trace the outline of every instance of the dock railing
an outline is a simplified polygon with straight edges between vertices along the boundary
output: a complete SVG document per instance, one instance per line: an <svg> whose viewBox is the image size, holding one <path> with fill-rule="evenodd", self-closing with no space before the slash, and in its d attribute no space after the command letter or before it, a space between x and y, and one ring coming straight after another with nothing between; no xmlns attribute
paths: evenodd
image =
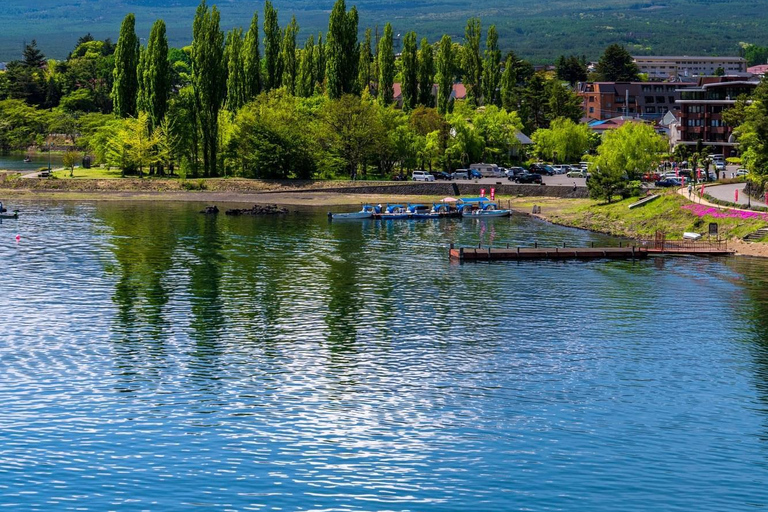
<svg viewBox="0 0 768 512"><path fill-rule="evenodd" d="M689 253L702 252L728 252L727 241L723 240L712 241L704 240L671 240L655 238L657 239L642 240L640 246L649 250L659 252L685 252Z"/></svg>

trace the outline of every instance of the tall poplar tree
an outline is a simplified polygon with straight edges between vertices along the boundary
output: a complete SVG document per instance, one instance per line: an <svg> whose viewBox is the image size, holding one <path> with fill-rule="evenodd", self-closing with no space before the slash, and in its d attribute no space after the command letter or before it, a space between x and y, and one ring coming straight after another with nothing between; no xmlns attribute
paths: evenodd
<svg viewBox="0 0 768 512"><path fill-rule="evenodd" d="M403 99L403 108L407 111L411 110L416 107L418 100L419 87L418 84L418 54L416 33L412 31L404 35L401 56L402 69L401 73L402 79L401 88Z"/></svg>
<svg viewBox="0 0 768 512"><path fill-rule="evenodd" d="M315 83L315 51L314 36L310 35L305 44L303 49L300 51L299 68L296 87L298 96L303 97L310 97L314 93Z"/></svg>
<svg viewBox="0 0 768 512"><path fill-rule="evenodd" d="M434 99L432 93L435 77L434 53L432 45L429 44L427 38L421 39L421 47L419 53L419 69L418 73L419 89L419 96L418 103L425 106L430 107L434 106Z"/></svg>
<svg viewBox="0 0 768 512"><path fill-rule="evenodd" d="M140 47L135 31L135 15L131 13L125 17L122 23L118 40L114 55L115 63L113 74L114 82L111 96L113 101L115 114L122 118L135 117L137 113L138 75L137 70L139 65Z"/></svg>
<svg viewBox="0 0 768 512"><path fill-rule="evenodd" d="M358 70L358 88L361 93L370 89L371 79L371 65L373 57L371 46L371 29L367 28L365 34L365 38L360 47L360 52Z"/></svg>
<svg viewBox="0 0 768 512"><path fill-rule="evenodd" d="M357 10L354 6L347 12L344 0L336 0L329 19L329 26L326 44L326 73L328 95L332 99L336 99L345 94L353 93L357 87L359 52L359 46L357 40L358 18Z"/></svg>
<svg viewBox="0 0 768 512"><path fill-rule="evenodd" d="M204 0L202 0L196 12L193 24L193 37L191 57L192 65L192 82L195 98L196 109L202 136L204 176L217 176L218 115L226 92L226 71L224 59L224 35L220 28L220 14L215 5L209 10Z"/></svg>
<svg viewBox="0 0 768 512"><path fill-rule="evenodd" d="M386 23L383 36L379 44L379 49L378 53L379 59L379 93L378 97L381 104L387 106L391 104L393 100L393 85L395 73L395 60L393 46L393 30L391 24Z"/></svg>
<svg viewBox="0 0 768 512"><path fill-rule="evenodd" d="M500 100L503 108L509 112L517 110L519 98L518 89L518 78L517 74L518 60L516 55L511 50L508 54L505 62L504 71L501 77L500 86Z"/></svg>
<svg viewBox="0 0 768 512"><path fill-rule="evenodd" d="M266 0L264 10L264 65L265 71L263 88L267 91L279 87L282 79L281 58L281 30L278 24L278 15L270 0Z"/></svg>
<svg viewBox="0 0 768 512"><path fill-rule="evenodd" d="M226 42L226 53L228 73L227 74L227 89L226 106L229 111L236 113L247 101L247 88L245 70L243 59L243 44L242 27L228 32Z"/></svg>
<svg viewBox="0 0 768 512"><path fill-rule="evenodd" d="M288 92L293 95L296 90L297 65L296 50L296 39L299 29L295 16L293 16L291 22L285 27L281 50L282 72L282 86L287 88Z"/></svg>
<svg viewBox="0 0 768 512"><path fill-rule="evenodd" d="M437 108L439 113L444 115L448 112L448 108L453 87L454 61L453 48L453 44L450 36L444 35L440 42L437 54L436 63L438 88L437 95Z"/></svg>
<svg viewBox="0 0 768 512"><path fill-rule="evenodd" d="M314 49L314 56L313 63L314 67L313 76L316 87L320 92L323 88L325 80L326 63L325 50L326 46L323 42L322 33L318 33L318 39Z"/></svg>
<svg viewBox="0 0 768 512"><path fill-rule="evenodd" d="M245 91L246 101L249 101L256 97L261 91L261 60L259 46L258 14L254 12L250 27L245 36L242 55L243 66L243 70L245 77Z"/></svg>
<svg viewBox="0 0 768 512"><path fill-rule="evenodd" d="M480 54L481 24L479 18L472 18L467 21L465 32L465 42L463 48L463 65L464 73L463 82L466 88L468 102L474 106L479 106L482 93L482 62Z"/></svg>
<svg viewBox="0 0 768 512"><path fill-rule="evenodd" d="M498 90L501 76L501 52L498 46L498 34L495 25L491 25L488 30L486 44L486 49L484 54L483 75L483 92L484 104L500 106L500 95Z"/></svg>
<svg viewBox="0 0 768 512"><path fill-rule="evenodd" d="M160 126L167 112L171 85L170 65L168 59L168 44L166 32L166 26L163 20L157 20L152 27L146 50L141 52L138 80L139 94L138 92L137 107L138 111L146 112L149 116L150 131Z"/></svg>

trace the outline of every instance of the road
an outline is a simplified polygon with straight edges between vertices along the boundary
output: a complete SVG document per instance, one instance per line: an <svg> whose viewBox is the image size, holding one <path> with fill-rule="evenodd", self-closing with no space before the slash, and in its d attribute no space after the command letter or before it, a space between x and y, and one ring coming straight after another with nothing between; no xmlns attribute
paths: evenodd
<svg viewBox="0 0 768 512"><path fill-rule="evenodd" d="M575 186L582 187L586 186L586 178L569 178L564 175L555 175L553 176L542 176L543 184L551 186L566 186L573 187L575 183ZM469 184L476 183L482 185L509 184L514 184L514 181L511 181L506 178L481 178L483 179L469 180L454 180L455 183L460 184Z"/></svg>
<svg viewBox="0 0 768 512"><path fill-rule="evenodd" d="M744 191L745 183L731 183L733 184L728 184L708 186L705 185L705 192L718 200L734 202L734 191L739 189L739 197L738 204L746 206L751 204L753 206L765 207L766 203L752 198L748 198Z"/></svg>

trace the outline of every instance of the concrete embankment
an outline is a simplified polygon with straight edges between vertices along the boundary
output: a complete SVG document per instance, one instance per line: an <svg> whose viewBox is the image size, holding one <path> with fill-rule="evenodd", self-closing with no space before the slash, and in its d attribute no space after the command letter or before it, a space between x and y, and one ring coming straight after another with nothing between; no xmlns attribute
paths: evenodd
<svg viewBox="0 0 768 512"><path fill-rule="evenodd" d="M202 191L250 194L306 192L324 192L340 194L360 194L406 196L477 196L485 188L487 195L494 186L497 195L514 196L531 196L569 198L585 198L589 195L586 187L505 184L491 185L469 182L401 182L278 180L202 179L185 180L173 179L127 179L10 179L0 180L0 189L25 190L40 192L82 192L86 193L133 192L149 193L156 192L197 192Z"/></svg>

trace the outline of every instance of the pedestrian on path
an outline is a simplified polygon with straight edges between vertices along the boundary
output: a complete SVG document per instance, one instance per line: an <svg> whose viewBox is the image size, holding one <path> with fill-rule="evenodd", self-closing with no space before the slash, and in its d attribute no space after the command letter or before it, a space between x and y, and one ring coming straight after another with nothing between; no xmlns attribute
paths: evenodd
<svg viewBox="0 0 768 512"><path fill-rule="evenodd" d="M691 199L693 187L692 188L692 184L689 183L688 187L688 191L689 199Z"/></svg>

